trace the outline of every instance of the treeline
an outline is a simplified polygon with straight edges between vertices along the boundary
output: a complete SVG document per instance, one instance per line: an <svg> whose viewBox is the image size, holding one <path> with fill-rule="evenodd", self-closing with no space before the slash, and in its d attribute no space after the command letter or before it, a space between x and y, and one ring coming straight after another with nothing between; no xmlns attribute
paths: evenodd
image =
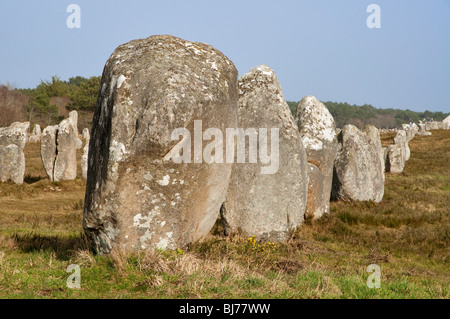
<svg viewBox="0 0 450 319"><path fill-rule="evenodd" d="M333 116L337 127L343 127L344 125L351 124L361 127L368 124L371 124L379 128L393 128L398 127L405 123L417 123L421 120L431 121L432 120L441 121L447 117L450 113L436 112L427 111L423 112L417 112L409 110L394 109L390 108L386 109L376 108L369 104L365 104L361 106L355 105L351 105L347 103L334 102L326 101L328 102L323 102ZM287 101L287 102L294 115L298 105L298 102Z"/></svg>
<svg viewBox="0 0 450 319"><path fill-rule="evenodd" d="M52 98L66 98L68 102L66 103L65 108L69 111L73 110L84 111L93 111L96 104L101 78L100 76L94 76L89 78L85 78L80 76L69 78L69 81L64 81L54 75L50 81L41 81L39 85L33 89L22 89L18 90L28 95L29 99L25 109L29 122L35 120L35 116L45 117L47 124L61 120L61 116L57 104L52 102Z"/></svg>
<svg viewBox="0 0 450 319"><path fill-rule="evenodd" d="M69 110L77 110L82 117L83 125L89 125L96 105L101 79L100 75L87 78L79 76L73 77L66 81L61 80L58 76L53 76L50 81L41 81L35 89L15 89L9 84L0 86L0 127L6 126L15 121L22 121L26 120L44 125L56 124L66 116ZM361 127L367 124L371 124L379 128L391 128L398 127L402 124L413 122L417 123L421 120L434 120L441 121L447 117L450 113L424 111L426 112L416 112L409 110L391 109L379 109L367 104L360 106L328 101L323 102L333 116L338 127L342 127L347 124L351 124ZM287 102L294 115L299 102L287 101Z"/></svg>

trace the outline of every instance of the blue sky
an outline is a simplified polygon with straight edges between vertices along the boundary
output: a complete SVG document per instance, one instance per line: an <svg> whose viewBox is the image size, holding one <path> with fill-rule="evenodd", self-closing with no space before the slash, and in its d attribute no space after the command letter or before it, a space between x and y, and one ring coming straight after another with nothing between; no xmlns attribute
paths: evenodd
<svg viewBox="0 0 450 319"><path fill-rule="evenodd" d="M223 1L205 0L137 1L93 0L89 1L39 0L2 0L0 4L0 83L10 82L21 88L35 87L41 80L48 80L55 74L64 80L77 75L86 76L101 75L105 62L117 46L131 40L157 34L169 34L193 41L209 43L229 57L235 64L241 76L255 65L266 64L276 72L287 100L299 101L305 95L313 95L324 101L347 102L351 104L371 104L376 107L450 112L450 0L417 1L413 0L340 0L277 0L231 0ZM67 7L71 2L81 7L81 29L70 29L66 27ZM381 29L369 29L366 24L368 4L377 3L381 9Z"/></svg>

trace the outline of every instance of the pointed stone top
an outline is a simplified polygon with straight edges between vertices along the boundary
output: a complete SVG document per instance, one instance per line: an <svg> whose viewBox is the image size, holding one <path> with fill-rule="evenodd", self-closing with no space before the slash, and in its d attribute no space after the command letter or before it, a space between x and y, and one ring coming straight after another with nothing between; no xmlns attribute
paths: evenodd
<svg viewBox="0 0 450 319"><path fill-rule="evenodd" d="M298 131L291 112L283 96L281 86L274 71L265 65L260 65L252 68L248 73L241 76L239 80L239 96L238 109L245 108L250 112L257 114L259 119L264 118L268 121L264 123L267 125L272 122L274 126L276 123L279 128L283 129L287 136L293 136L298 137ZM281 124L279 121L281 118Z"/></svg>
<svg viewBox="0 0 450 319"><path fill-rule="evenodd" d="M306 148L321 149L324 141L329 142L333 142L336 138L336 130L334 118L324 104L313 96L305 96L299 103L296 114L295 120L301 133L304 145Z"/></svg>
<svg viewBox="0 0 450 319"><path fill-rule="evenodd" d="M249 91L253 91L257 88L261 88L269 94L275 99L279 102L285 102L284 98L282 94L281 86L274 71L265 65L261 65L254 67L247 73L241 76L239 80L240 95L246 94Z"/></svg>

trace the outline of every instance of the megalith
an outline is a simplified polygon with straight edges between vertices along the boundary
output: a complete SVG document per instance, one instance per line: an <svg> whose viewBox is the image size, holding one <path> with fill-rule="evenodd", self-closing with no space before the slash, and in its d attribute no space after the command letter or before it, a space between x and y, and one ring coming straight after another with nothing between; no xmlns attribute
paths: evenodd
<svg viewBox="0 0 450 319"><path fill-rule="evenodd" d="M253 68L239 79L238 122L238 127L242 130L241 143L237 146L237 150L244 142L245 148L246 161L240 161L238 157L232 169L231 180L226 199L221 211L221 216L227 234L239 233L245 236L255 236L257 240L279 242L287 240L293 230L300 226L303 221L306 203L308 179L306 165L306 154L296 125L291 112L282 94L281 88L274 71L265 65L261 65ZM260 143L257 148L259 157L254 156L250 164L251 150L255 150L256 141L265 138L267 142L267 147ZM261 155L270 155L270 163L263 163ZM267 132L260 130L266 128Z"/></svg>
<svg viewBox="0 0 450 319"><path fill-rule="evenodd" d="M308 170L310 183L308 191L308 198L306 207L305 216L313 218L319 218L324 214L329 212L330 208L329 204L330 200L333 175L333 169L334 163L337 153L337 142L335 122L333 117L324 104L322 103L313 96L306 96L300 102L297 109L295 120L299 129L303 145L306 151L307 158L310 168ZM317 167L312 169L311 165Z"/></svg>
<svg viewBox="0 0 450 319"><path fill-rule="evenodd" d="M352 125L345 125L338 137L338 153L335 161L332 192L332 199L337 200L364 201L371 200L375 202L380 202L384 194L384 168L382 156L382 151L369 135Z"/></svg>
<svg viewBox="0 0 450 319"><path fill-rule="evenodd" d="M109 253L115 249L133 250L142 249L174 249L204 238L215 224L229 184L232 164L223 162L218 158L208 164L202 157L203 146L209 144L202 139L212 138L209 127L225 132L225 128L236 127L237 121L238 73L233 63L223 54L208 44L188 41L167 35L157 35L145 39L135 40L119 46L107 61L102 76L100 94L94 115L89 146L87 181L83 224L86 234L96 253L101 254ZM221 143L219 136L215 136L216 149L219 153Z"/></svg>
<svg viewBox="0 0 450 319"><path fill-rule="evenodd" d="M29 122L15 122L8 127L0 128L0 181L3 182L10 180L16 184L23 184L25 171L25 163L24 148L28 138Z"/></svg>
<svg viewBox="0 0 450 319"><path fill-rule="evenodd" d="M67 119L65 119L58 125L48 126L42 131L41 146L41 157L43 165L50 180L56 182L70 180L75 180L77 173L77 162L76 158L77 140L77 123L78 115L76 111L71 111Z"/></svg>

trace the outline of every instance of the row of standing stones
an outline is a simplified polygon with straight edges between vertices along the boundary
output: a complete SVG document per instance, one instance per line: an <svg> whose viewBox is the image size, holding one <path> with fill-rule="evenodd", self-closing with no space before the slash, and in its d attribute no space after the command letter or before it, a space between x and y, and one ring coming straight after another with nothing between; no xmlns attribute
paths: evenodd
<svg viewBox="0 0 450 319"><path fill-rule="evenodd" d="M30 126L29 122L21 123L17 122L6 128L0 128L0 180L3 182L10 180L17 184L24 184L25 164L24 148L26 142L36 143L41 142L41 157L44 168L50 180L56 182L70 180L74 180L77 175L77 162L76 151L81 148L83 143L78 134L77 123L78 115L76 111L71 111L68 118L63 120L59 125L48 126L41 132L40 124L36 124L31 134L29 134L29 130ZM83 130L82 137L85 142L81 163L82 171L82 178L87 180L87 160L89 145L89 128Z"/></svg>
<svg viewBox="0 0 450 319"><path fill-rule="evenodd" d="M153 248L174 249L205 238L211 230L220 214L226 234L237 233L275 242L287 241L292 231L301 225L305 217L316 219L330 211L330 200L381 201L384 193L384 172L400 173L410 155L408 143L416 134L427 135L426 129L450 128L450 117L443 122L407 125L397 132L393 145L382 149L379 130L370 124L361 130L350 124L336 130L334 119L325 106L313 96L306 96L300 102L294 117L290 111L275 74L269 67L262 65L254 68L240 78L234 64L223 54L207 44L186 41L166 34L129 42L118 47L107 61L103 72L98 102L94 115L90 139L88 128L83 131L85 142L82 158L82 175L86 180L86 188L83 226L95 252L99 254L111 253L115 249L133 250ZM182 143L191 142L186 139L173 141L171 134L175 129L184 128L193 133L195 120L201 120L203 129L216 127L224 132L228 128L279 128L279 170L274 174L260 174L263 163L241 163L201 162L176 164L171 158ZM70 180L76 178L76 149L81 147L81 141L77 136L77 114L74 110L59 125L46 127L40 137L40 128L36 126L29 141L41 141L41 155L46 172L52 181ZM15 123L8 128L0 128L0 173L2 182L9 179L22 184L25 165L23 152L30 123Z"/></svg>

